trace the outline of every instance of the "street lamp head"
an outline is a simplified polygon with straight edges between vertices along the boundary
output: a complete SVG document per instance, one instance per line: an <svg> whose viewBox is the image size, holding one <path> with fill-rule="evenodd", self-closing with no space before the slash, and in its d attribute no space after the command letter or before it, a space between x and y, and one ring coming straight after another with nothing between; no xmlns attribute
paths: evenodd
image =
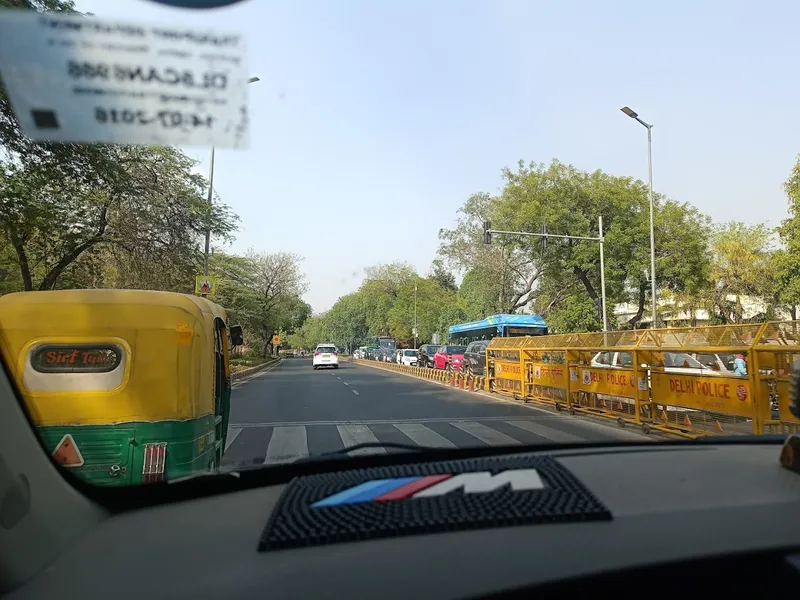
<svg viewBox="0 0 800 600"><path fill-rule="evenodd" d="M638 117L638 113L637 113L630 108L626 106L625 106L620 109L620 110L628 116L634 119Z"/></svg>
<svg viewBox="0 0 800 600"><path fill-rule="evenodd" d="M256 76L253 76L248 79L248 84L260 81L260 78Z"/></svg>

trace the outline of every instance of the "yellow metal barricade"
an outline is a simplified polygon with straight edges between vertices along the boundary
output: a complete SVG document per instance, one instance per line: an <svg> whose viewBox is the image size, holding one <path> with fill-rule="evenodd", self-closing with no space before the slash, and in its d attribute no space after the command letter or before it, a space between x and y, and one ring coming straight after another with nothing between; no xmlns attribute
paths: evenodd
<svg viewBox="0 0 800 600"><path fill-rule="evenodd" d="M512 395L516 397L524 397L524 374L521 349L530 338L521 338L494 338L487 347L487 384L489 391L494 391Z"/></svg>
<svg viewBox="0 0 800 600"><path fill-rule="evenodd" d="M759 417L765 433L790 433L800 431L800 420L793 416L789 409L789 390L793 362L800 359L800 321L770 322L765 325L754 347L755 362L753 368L756 384L756 394L762 399L759 403Z"/></svg>
<svg viewBox="0 0 800 600"><path fill-rule="evenodd" d="M651 400L645 411L645 418L653 428L690 437L713 434L736 434L763 433L763 399L757 392L755 356L752 350L766 324L745 324L673 329L645 330L637 346L636 361L648 369Z"/></svg>
<svg viewBox="0 0 800 600"><path fill-rule="evenodd" d="M616 419L621 426L627 423L641 424L642 420L642 404L649 400L645 373L641 371L635 359L635 347L642 335L642 331L609 332L580 334L573 336L567 354L570 371L570 402L569 407L571 412L583 412Z"/></svg>

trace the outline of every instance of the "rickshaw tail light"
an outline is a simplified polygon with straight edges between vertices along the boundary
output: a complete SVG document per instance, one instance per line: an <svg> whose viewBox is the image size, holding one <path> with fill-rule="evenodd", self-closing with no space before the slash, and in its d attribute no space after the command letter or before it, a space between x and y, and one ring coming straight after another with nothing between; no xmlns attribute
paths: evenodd
<svg viewBox="0 0 800 600"><path fill-rule="evenodd" d="M163 481L165 477L165 471L167 443L154 443L144 444L143 483L153 483Z"/></svg>

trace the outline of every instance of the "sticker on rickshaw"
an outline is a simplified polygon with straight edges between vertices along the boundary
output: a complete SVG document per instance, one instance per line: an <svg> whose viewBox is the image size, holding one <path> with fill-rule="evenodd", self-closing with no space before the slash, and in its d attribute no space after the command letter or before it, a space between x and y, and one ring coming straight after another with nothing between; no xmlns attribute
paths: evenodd
<svg viewBox="0 0 800 600"><path fill-rule="evenodd" d="M70 434L65 434L58 444L52 454L53 461L64 467L72 468L77 467L81 467L84 463L84 459L73 438Z"/></svg>

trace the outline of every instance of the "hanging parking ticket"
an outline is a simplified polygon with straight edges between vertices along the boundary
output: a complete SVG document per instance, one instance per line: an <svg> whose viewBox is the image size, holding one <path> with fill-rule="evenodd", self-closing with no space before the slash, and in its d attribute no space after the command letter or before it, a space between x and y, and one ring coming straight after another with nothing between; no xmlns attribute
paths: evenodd
<svg viewBox="0 0 800 600"><path fill-rule="evenodd" d="M189 29L179 26L153 25L101 20L93 17L45 14L28 11L2 10L0 14L0 75L23 131L32 139L62 142L95 142L202 147L246 148L248 144L247 68L245 43L241 35Z"/></svg>

